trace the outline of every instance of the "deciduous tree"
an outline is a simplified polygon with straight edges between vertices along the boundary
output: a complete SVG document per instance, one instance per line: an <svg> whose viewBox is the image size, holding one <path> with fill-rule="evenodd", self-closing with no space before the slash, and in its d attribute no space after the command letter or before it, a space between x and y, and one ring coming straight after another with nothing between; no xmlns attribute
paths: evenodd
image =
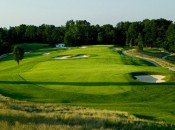
<svg viewBox="0 0 175 130"><path fill-rule="evenodd" d="M23 47L22 47L18 45L14 46L14 48L13 52L15 59L19 65L20 59L21 61L24 57L24 51Z"/></svg>

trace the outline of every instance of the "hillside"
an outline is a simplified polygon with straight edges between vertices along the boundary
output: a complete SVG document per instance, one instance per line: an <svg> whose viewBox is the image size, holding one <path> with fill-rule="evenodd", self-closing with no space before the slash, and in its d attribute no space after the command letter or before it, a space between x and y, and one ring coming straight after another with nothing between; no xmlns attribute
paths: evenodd
<svg viewBox="0 0 175 130"><path fill-rule="evenodd" d="M161 121L174 124L175 122L174 116L175 116L174 110L175 106L174 99L175 101L175 73L164 68L154 66L154 65L149 62L136 58L125 56L120 52L125 49L118 47L116 52L113 48L113 46L97 46L89 46L82 48L76 47L69 50L63 49L42 49L33 51L30 53L26 53L23 61L18 66L11 55L0 60L0 93L3 95L14 99L33 102L48 103L53 103L72 106L80 106L100 109L104 109L122 111L126 111L138 118L156 121L160 122ZM140 73L149 74L160 74L165 76L166 83L146 83L137 81L132 75ZM56 57L62 57L67 55L69 59L53 59ZM74 58L74 57L85 55L88 57Z"/></svg>
<svg viewBox="0 0 175 130"><path fill-rule="evenodd" d="M84 129L132 129L140 129L144 130L151 129L167 129L171 130L171 129L175 128L175 126L167 124L163 122L158 122L140 119L126 112L115 111L103 110L98 110L82 107L65 106L53 104L43 104L35 103L13 100L4 96L0 95L0 126L3 130L10 129L17 130L21 129L30 130L35 129L40 130L67 129L77 129L75 130Z"/></svg>

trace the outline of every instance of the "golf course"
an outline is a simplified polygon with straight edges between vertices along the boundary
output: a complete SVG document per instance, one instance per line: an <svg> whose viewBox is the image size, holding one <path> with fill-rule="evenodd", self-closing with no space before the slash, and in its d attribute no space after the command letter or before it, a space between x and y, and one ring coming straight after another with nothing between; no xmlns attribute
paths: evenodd
<svg viewBox="0 0 175 130"><path fill-rule="evenodd" d="M24 58L19 65L16 63L12 54L0 59L0 93L5 96L15 100L39 103L50 103L68 106L80 106L102 110L108 110L128 112L136 117L143 119L157 121L164 121L171 124L175 124L175 114L174 110L175 106L175 72L171 71L166 68L156 66L150 62L144 59L127 56L121 53L127 49L120 47L115 47L111 45L92 45L94 46L77 47L58 49L60 48L49 48L45 47L41 49L33 49L31 52L25 53ZM164 82L160 83L151 83L138 81L135 77L139 75L162 75ZM54 57L67 57L65 58L56 58Z"/></svg>

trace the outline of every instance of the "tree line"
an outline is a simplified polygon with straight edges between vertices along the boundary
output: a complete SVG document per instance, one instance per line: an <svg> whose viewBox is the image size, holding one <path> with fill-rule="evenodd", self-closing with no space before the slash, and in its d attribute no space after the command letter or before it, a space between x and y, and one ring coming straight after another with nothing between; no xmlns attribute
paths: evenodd
<svg viewBox="0 0 175 130"><path fill-rule="evenodd" d="M101 25L91 25L88 21L84 20L80 20L72 21L74 20L67 21L64 26L57 27L53 25L48 25L44 24L40 26L28 25L23 24L19 26L11 27L9 29L5 28L0 28L0 54L6 53L10 51L12 46L15 44L24 43L44 43L49 44L53 46L58 43L64 43L68 46L94 45L97 44L110 44L124 46L130 46L130 47L134 46L155 47L163 48L169 51L175 52L175 25L172 21L160 18L162 19L154 19L152 20L146 19L142 21L132 22L127 22L129 21L119 23L115 26L108 24L100 26Z"/></svg>

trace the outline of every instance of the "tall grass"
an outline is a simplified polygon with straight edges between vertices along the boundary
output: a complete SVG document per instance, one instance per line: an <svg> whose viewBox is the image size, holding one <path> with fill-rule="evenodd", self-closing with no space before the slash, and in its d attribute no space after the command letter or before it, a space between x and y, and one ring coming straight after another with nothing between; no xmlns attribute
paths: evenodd
<svg viewBox="0 0 175 130"><path fill-rule="evenodd" d="M164 60L160 58L158 58L154 56L149 54L148 56L146 53L139 52L133 49L131 50L124 51L126 52L126 53L132 56L135 56L139 58L143 58L157 63L161 66L164 67L175 67L175 64L172 63L167 61L168 60Z"/></svg>
<svg viewBox="0 0 175 130"><path fill-rule="evenodd" d="M146 130L151 129L155 130L166 129L170 130L175 128L175 126L161 122L152 121L140 119L126 112L113 111L105 110L97 110L84 107L72 106L64 106L53 104L48 104L34 103L22 101L14 100L0 95L0 128L3 130L45 130L68 129L121 129L126 130L139 129Z"/></svg>

